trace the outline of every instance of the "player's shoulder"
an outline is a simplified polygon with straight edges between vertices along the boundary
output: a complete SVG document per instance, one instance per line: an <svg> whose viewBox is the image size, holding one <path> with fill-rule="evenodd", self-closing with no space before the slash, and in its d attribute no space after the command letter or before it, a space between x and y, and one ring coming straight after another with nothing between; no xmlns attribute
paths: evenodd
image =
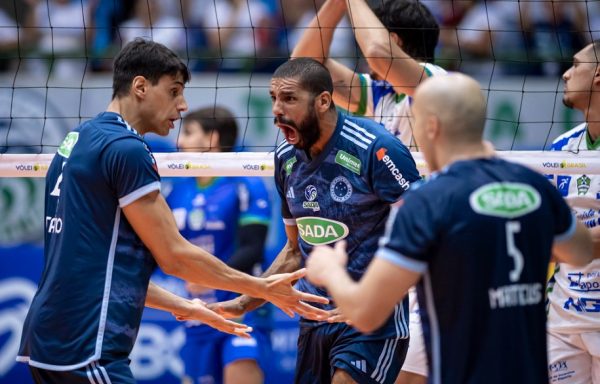
<svg viewBox="0 0 600 384"><path fill-rule="evenodd" d="M426 73L429 77L433 76L442 75L448 74L448 72L443 68L439 66L432 63L426 62L422 62L420 63L419 63L424 69Z"/></svg>
<svg viewBox="0 0 600 384"><path fill-rule="evenodd" d="M554 150L561 150L567 148L571 142L572 143L575 139L578 143L581 137L586 133L587 127L587 123L582 123L571 129L559 136L553 141L551 149Z"/></svg>

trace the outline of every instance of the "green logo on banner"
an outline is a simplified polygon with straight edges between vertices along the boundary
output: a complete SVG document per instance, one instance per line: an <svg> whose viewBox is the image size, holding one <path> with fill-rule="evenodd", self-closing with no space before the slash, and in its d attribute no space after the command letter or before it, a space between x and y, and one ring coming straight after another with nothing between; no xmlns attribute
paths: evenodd
<svg viewBox="0 0 600 384"><path fill-rule="evenodd" d="M522 216L538 209L541 203L541 198L537 190L528 185L519 183L501 182L503 183L493 183L482 186L473 192L470 197L470 205L475 212L486 215L507 218L514 218Z"/></svg>
<svg viewBox="0 0 600 384"><path fill-rule="evenodd" d="M343 223L329 219L309 216L296 219L296 224L297 224L300 236L306 243L313 245L318 245L329 244L347 237L349 230L347 226Z"/></svg>
<svg viewBox="0 0 600 384"><path fill-rule="evenodd" d="M74 147L78 140L79 133L77 132L70 132L66 137L59 148L58 151L59 154L64 157L67 158L69 157Z"/></svg>
<svg viewBox="0 0 600 384"><path fill-rule="evenodd" d="M361 161L357 158L342 150L339 150L336 155L335 160L336 163L342 166L359 175L360 175Z"/></svg>

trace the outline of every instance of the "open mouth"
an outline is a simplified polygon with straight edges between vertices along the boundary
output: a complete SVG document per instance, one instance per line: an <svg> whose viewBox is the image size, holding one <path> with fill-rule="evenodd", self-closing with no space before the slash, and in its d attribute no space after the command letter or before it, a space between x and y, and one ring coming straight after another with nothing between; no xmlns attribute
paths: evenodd
<svg viewBox="0 0 600 384"><path fill-rule="evenodd" d="M285 139L289 144L294 145L298 144L299 140L298 130L290 126L282 124L277 124L278 127L281 131L285 138Z"/></svg>

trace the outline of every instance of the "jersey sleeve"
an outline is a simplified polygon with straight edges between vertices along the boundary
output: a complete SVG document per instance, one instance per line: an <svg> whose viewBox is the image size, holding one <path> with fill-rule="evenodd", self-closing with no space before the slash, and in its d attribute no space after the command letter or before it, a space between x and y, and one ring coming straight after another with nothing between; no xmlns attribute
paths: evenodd
<svg viewBox="0 0 600 384"><path fill-rule="evenodd" d="M396 138L390 135L383 135L378 138L373 147L373 152L369 160L370 168L370 181L374 191L380 199L386 202L391 203L398 201L401 195L409 189L411 183L421 179L413 158L408 149Z"/></svg>
<svg viewBox="0 0 600 384"><path fill-rule="evenodd" d="M433 208L420 193L410 191L407 196L392 208L386 227L385 235L380 239L380 244L375 256L386 260L403 268L419 273L425 272L430 261L428 257L433 253L429 251L435 243L436 237L442 225L441 221L436 218L436 212Z"/></svg>
<svg viewBox="0 0 600 384"><path fill-rule="evenodd" d="M373 104L372 89L372 80L369 74L359 73L358 76L360 83L360 97L359 104L357 110L352 114L358 116L372 115L372 111L374 110Z"/></svg>
<svg viewBox="0 0 600 384"><path fill-rule="evenodd" d="M260 224L268 225L270 218L270 205L268 192L262 178L245 178L238 186L238 193L240 204L240 212L239 225Z"/></svg>
<svg viewBox="0 0 600 384"><path fill-rule="evenodd" d="M283 220L286 225L295 225L295 221L288 206L285 194L283 190L284 186L284 171L282 168L282 159L279 158L275 152L275 183L276 189L280 198L281 204L281 213Z"/></svg>
<svg viewBox="0 0 600 384"><path fill-rule="evenodd" d="M102 161L102 167L106 178L118 197L120 207L122 208L149 193L160 189L160 177L157 171L156 163L151 153L145 144L140 139L127 137L113 141L108 145L103 154Z"/></svg>

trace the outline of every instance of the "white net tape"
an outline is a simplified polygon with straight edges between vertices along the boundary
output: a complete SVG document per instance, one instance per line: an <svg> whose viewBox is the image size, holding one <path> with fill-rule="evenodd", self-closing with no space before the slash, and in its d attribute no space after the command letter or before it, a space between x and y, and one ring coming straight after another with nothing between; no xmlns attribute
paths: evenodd
<svg viewBox="0 0 600 384"><path fill-rule="evenodd" d="M213 176L273 176L274 170L273 152L252 152L218 153L206 152L204 153L154 153L159 172L164 177ZM523 164L541 173L562 174L600 174L600 158L596 151L582 152L576 154L568 152L533 151L497 151L499 156L508 160ZM0 154L0 177L44 177L54 154ZM429 171L421 153L415 151L413 154L419 170L422 174L428 174Z"/></svg>

